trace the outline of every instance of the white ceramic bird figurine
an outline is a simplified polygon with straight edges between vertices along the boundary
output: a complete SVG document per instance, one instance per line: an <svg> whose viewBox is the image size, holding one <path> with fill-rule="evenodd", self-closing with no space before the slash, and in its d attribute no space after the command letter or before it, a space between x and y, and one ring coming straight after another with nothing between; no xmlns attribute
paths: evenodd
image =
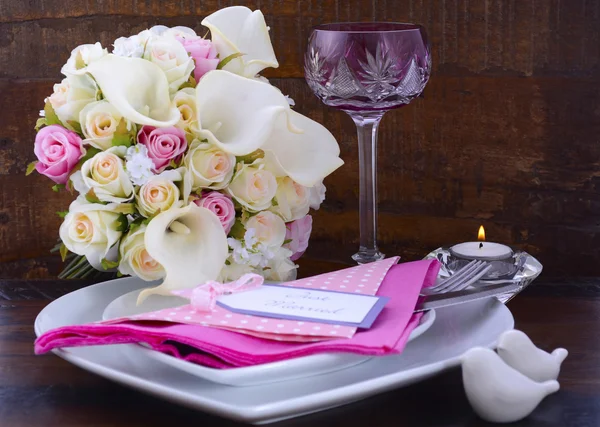
<svg viewBox="0 0 600 427"><path fill-rule="evenodd" d="M561 364L568 355L568 351L563 348L557 348L552 353L548 353L543 350L536 347L526 334L517 330L511 330L502 334L499 340L497 351L499 355L507 364L533 380L539 382L557 379L560 371Z"/></svg>
<svg viewBox="0 0 600 427"><path fill-rule="evenodd" d="M477 347L464 354L462 358L462 367L463 383L468 400L476 413L483 419L491 422L502 423L514 422L526 417L535 409L543 398L559 389L559 383L555 380L539 383L532 380L506 364L493 350Z"/></svg>

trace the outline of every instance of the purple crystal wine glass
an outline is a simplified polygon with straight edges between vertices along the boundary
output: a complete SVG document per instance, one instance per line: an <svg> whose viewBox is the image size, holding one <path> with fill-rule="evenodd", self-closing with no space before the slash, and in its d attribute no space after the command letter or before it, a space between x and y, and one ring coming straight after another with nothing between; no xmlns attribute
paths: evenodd
<svg viewBox="0 0 600 427"><path fill-rule="evenodd" d="M338 23L319 25L312 30L305 56L305 77L311 89L326 105L342 110L349 114L357 126L359 159L360 187L359 213L360 217L360 247L353 259L360 264L371 262L384 258L377 245L377 136L379 123L386 111L404 106L420 95L429 79L431 68L431 55L426 33L422 26L404 23Z"/></svg>

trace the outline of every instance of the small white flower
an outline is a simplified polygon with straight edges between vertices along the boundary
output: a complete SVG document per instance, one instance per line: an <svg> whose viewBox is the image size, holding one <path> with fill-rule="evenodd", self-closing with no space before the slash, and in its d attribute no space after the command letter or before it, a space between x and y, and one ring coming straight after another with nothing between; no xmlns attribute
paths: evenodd
<svg viewBox="0 0 600 427"><path fill-rule="evenodd" d="M246 231L244 236L244 240L246 247L251 247L255 245L258 241L257 237L256 236L256 230L252 228L251 228Z"/></svg>
<svg viewBox="0 0 600 427"><path fill-rule="evenodd" d="M120 37L114 41L114 45L113 54L119 56L125 57L140 58L143 56L144 50L144 40L138 35L134 35L129 37Z"/></svg>
<svg viewBox="0 0 600 427"><path fill-rule="evenodd" d="M39 113L40 117L45 117L45 110L40 110Z"/></svg>
<svg viewBox="0 0 600 427"><path fill-rule="evenodd" d="M147 146L141 144L137 144L128 148L125 158L126 158L126 170L133 184L141 186L147 182L153 175L152 169L154 165L152 161L148 156Z"/></svg>

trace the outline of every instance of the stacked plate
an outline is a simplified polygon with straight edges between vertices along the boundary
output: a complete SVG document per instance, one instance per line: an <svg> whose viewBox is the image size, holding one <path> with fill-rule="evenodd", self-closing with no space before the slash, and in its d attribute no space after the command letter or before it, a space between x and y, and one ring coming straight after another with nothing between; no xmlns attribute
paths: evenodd
<svg viewBox="0 0 600 427"><path fill-rule="evenodd" d="M236 420L258 424L268 423L349 403L375 394L422 380L459 364L459 357L472 346L492 347L500 333L513 328L514 322L510 311L495 298L429 312L411 335L411 340L402 354L382 357L367 357L350 354L330 354L316 355L252 367L218 370L195 365L148 349L140 345L123 345L71 348L54 351L58 356L82 368L122 384L176 403ZM115 316L128 307L127 295L149 285L136 278L124 278L94 285L66 295L48 305L38 316L35 323L36 335L61 326L87 323Z"/></svg>

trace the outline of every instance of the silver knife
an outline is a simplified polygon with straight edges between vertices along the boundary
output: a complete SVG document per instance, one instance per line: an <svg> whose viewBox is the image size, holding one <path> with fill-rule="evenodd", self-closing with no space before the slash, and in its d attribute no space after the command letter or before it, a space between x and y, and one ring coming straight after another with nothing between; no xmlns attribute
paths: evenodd
<svg viewBox="0 0 600 427"><path fill-rule="evenodd" d="M417 305L414 312L417 312L460 304L468 302L491 297L511 292L516 292L519 288L519 283L510 283L508 284L500 284L492 285L459 291L427 296L425 300Z"/></svg>

